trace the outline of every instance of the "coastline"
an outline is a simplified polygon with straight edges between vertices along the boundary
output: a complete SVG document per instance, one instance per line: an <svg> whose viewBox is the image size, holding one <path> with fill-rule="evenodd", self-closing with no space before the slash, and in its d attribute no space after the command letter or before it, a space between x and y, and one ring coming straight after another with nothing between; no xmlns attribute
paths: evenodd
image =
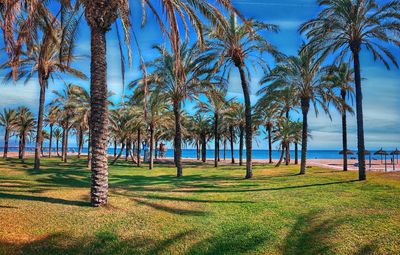
<svg viewBox="0 0 400 255"><path fill-rule="evenodd" d="M337 170L341 170L343 167L342 162L343 164L343 159L307 159L307 165L312 166L324 167ZM369 162L367 158L366 163L366 167L367 171L385 172L384 160L382 164L380 159L371 160L371 167L369 167ZM358 161L354 159L348 159L348 170L353 171L357 171L358 169L357 163ZM164 158L159 158L154 162L164 163L168 163L173 164L173 157L166 157ZM181 159L185 163L198 163L202 161L195 158L185 157ZM268 164L269 160L267 159L253 159L253 163L256 165L263 165ZM227 160L222 159L218 162L221 166L226 165L232 165L230 156L225 159ZM386 166L386 172L393 172L393 166L389 157ZM8 152L8 158L18 158L18 152ZM395 158L395 163L394 167L395 171L400 171L400 160L398 163ZM215 158L207 158L205 164L213 164ZM33 157L35 153L28 151L25 155L29 158ZM76 156L78 153L68 153L69 156ZM239 159L235 157L235 165L238 165ZM272 164L276 164L279 159L274 159ZM83 153L81 155L83 159L87 154ZM294 165L294 161L293 158L290 165ZM0 152L0 157L3 157L3 152ZM51 157L56 157L54 152ZM285 166L284 162L282 162L281 166ZM125 157L120 157L122 161ZM243 160L244 164L246 161L244 158ZM109 154L110 158L113 156ZM300 158L299 161L300 164Z"/></svg>

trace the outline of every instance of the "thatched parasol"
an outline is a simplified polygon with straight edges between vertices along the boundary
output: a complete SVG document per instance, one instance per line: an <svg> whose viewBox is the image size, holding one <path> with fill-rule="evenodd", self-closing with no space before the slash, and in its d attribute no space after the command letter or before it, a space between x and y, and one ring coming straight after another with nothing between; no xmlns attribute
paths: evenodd
<svg viewBox="0 0 400 255"><path fill-rule="evenodd" d="M369 168L371 168L371 152L368 150L364 150L365 155L369 155Z"/></svg>
<svg viewBox="0 0 400 255"><path fill-rule="evenodd" d="M348 149L347 152L348 155L354 155L354 151ZM338 153L341 155L345 154L344 153L344 150L342 150Z"/></svg>
<svg viewBox="0 0 400 255"><path fill-rule="evenodd" d="M391 152L390 155L394 155L392 156L396 155L397 157L397 165L399 161L400 149L399 151L396 147L396 150Z"/></svg>
<svg viewBox="0 0 400 255"><path fill-rule="evenodd" d="M381 155L381 163L382 161L382 156L384 156L385 160L385 165L384 163L385 167L385 173L387 170L387 166L386 161L388 153L389 152L385 151L381 148L381 149L375 152L374 155Z"/></svg>

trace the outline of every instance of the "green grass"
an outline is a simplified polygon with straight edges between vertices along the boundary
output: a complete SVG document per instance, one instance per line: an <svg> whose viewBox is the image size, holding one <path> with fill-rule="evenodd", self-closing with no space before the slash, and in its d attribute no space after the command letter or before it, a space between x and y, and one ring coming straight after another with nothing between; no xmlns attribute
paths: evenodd
<svg viewBox="0 0 400 255"><path fill-rule="evenodd" d="M85 168L85 162L72 159L68 164L59 163L59 159L43 159L43 170L33 172L31 159L24 164L17 160L0 161L0 254L306 254L400 254L400 174L368 173L368 182L358 182L356 172L344 172L314 167L307 169L308 173L303 176L297 175L298 167L282 167L278 169L268 166L255 166L253 180L243 180L244 168L236 166L223 166L217 169L210 166L195 165L185 166L183 178L177 180L173 166L157 165L154 171L149 171L146 166L138 168L124 162L110 168L110 187L109 206L102 208L90 208L89 201L90 171Z"/></svg>

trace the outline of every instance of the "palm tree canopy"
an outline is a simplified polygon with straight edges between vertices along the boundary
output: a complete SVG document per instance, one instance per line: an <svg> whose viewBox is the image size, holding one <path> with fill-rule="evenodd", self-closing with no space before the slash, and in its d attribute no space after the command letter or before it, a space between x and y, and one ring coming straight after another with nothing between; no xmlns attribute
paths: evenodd
<svg viewBox="0 0 400 255"><path fill-rule="evenodd" d="M400 31L400 1L391 1L385 4L380 5L374 0L318 0L318 3L322 9L318 17L303 24L300 29L300 32L305 33L306 37L310 40L309 47L322 52L325 55L330 52L340 52L336 60L341 60L348 55L349 51L359 52L363 46L372 53L375 60L380 59L388 69L390 61L398 68L398 64L395 57L384 44L392 44L399 47L400 43L399 35Z"/></svg>

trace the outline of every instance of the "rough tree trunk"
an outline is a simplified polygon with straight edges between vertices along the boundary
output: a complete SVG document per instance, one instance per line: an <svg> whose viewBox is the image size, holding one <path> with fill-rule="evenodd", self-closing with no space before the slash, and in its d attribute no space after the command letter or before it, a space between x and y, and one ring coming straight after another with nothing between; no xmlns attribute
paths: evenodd
<svg viewBox="0 0 400 255"><path fill-rule="evenodd" d="M308 115L310 103L310 100L307 98L302 98L301 101L301 106L303 118L302 129L302 146L301 151L302 149L301 156L301 161L300 174L305 174L306 164L307 155L308 125Z"/></svg>
<svg viewBox="0 0 400 255"><path fill-rule="evenodd" d="M108 101L107 96L108 92L107 85L107 72L106 49L106 30L92 24L91 29L91 80L90 84L91 102L91 113L90 120L91 138L92 156L91 169L92 173L91 180L91 204L96 207L107 204L108 194L108 161L107 156L108 132ZM89 14L86 10L86 14L87 20Z"/></svg>
<svg viewBox="0 0 400 255"><path fill-rule="evenodd" d="M50 159L52 151L52 146L53 130L53 125L55 124L50 124L50 128L49 141L49 147L48 156Z"/></svg>
<svg viewBox="0 0 400 255"><path fill-rule="evenodd" d="M252 132L253 134L252 127L252 111L249 90L244 70L243 65L239 65L238 67L241 79L241 82L244 95L245 103L245 119L246 123L245 127L246 139L246 174L245 178L247 179L252 178L253 174L252 169Z"/></svg>
<svg viewBox="0 0 400 255"><path fill-rule="evenodd" d="M44 111L45 95L45 91L47 86L47 80L42 77L39 77L40 88L39 103L39 108L37 124L37 130L35 148L35 149L34 169L39 171L40 167L41 146L43 137L42 129L43 127Z"/></svg>
<svg viewBox="0 0 400 255"><path fill-rule="evenodd" d="M285 150L285 146L286 145L282 144L281 149L282 149L281 151L281 155L279 160L275 166L275 167L279 167L281 164L283 160Z"/></svg>
<svg viewBox="0 0 400 255"><path fill-rule="evenodd" d="M298 144L296 141L295 146L295 165L298 165Z"/></svg>
<svg viewBox="0 0 400 255"><path fill-rule="evenodd" d="M150 148L149 155L149 169L152 170L153 168L153 158L154 142L154 126L152 123L150 126L150 146L149 150Z"/></svg>
<svg viewBox="0 0 400 255"><path fill-rule="evenodd" d="M83 141L84 139L83 132L82 128L79 128L79 137L78 152L78 156L77 156L80 160L81 154L81 153L83 146Z"/></svg>
<svg viewBox="0 0 400 255"><path fill-rule="evenodd" d="M123 152L125 147L125 143L122 143L122 146L117 156L115 156L115 157L111 164L114 165L116 162L121 156Z"/></svg>
<svg viewBox="0 0 400 255"><path fill-rule="evenodd" d="M347 171L348 169L348 159L347 150L348 152L347 143L347 111L345 106L346 94L346 90L342 89L344 90L341 90L341 97L343 101L342 114L342 135L343 155L343 171Z"/></svg>
<svg viewBox="0 0 400 255"><path fill-rule="evenodd" d="M269 158L269 162L270 164L273 163L272 158L272 127L271 125L267 125L268 135L268 150L269 150L268 154Z"/></svg>
<svg viewBox="0 0 400 255"><path fill-rule="evenodd" d="M239 137L239 165L242 166L243 164L243 147L244 143L243 145L244 135L244 127L242 126L240 126Z"/></svg>
<svg viewBox="0 0 400 255"><path fill-rule="evenodd" d="M182 175L182 171L181 150L182 137L181 130L181 125L180 106L180 102L174 102L173 109L175 117L175 128L174 147L174 152L175 160L177 171L177 177L181 177Z"/></svg>
<svg viewBox="0 0 400 255"><path fill-rule="evenodd" d="M219 151L219 145L218 128L218 122L219 118L218 114L214 114L214 136L215 142L214 163L214 167L218 167Z"/></svg>
<svg viewBox="0 0 400 255"><path fill-rule="evenodd" d="M5 130L4 140L4 144L3 159L7 159L8 148L9 144L9 130L7 127Z"/></svg>
<svg viewBox="0 0 400 255"><path fill-rule="evenodd" d="M229 130L230 134L230 141L231 157L231 163L234 164L235 164L234 151L234 131L233 126L230 126Z"/></svg>
<svg viewBox="0 0 400 255"><path fill-rule="evenodd" d="M140 127L137 132L137 166L140 167L141 163L141 132Z"/></svg>
<svg viewBox="0 0 400 255"><path fill-rule="evenodd" d="M88 136L88 147L87 162L87 166L90 170L91 166L91 162L92 160L91 153L92 149L91 142L91 130L89 127Z"/></svg>
<svg viewBox="0 0 400 255"><path fill-rule="evenodd" d="M206 162L206 142L207 144L206 139L206 135L204 134L202 134L201 150L202 152L202 162Z"/></svg>
<svg viewBox="0 0 400 255"><path fill-rule="evenodd" d="M358 45L352 49L354 60L355 87L356 89L356 105L357 125L357 129L358 151L359 173L359 180L366 180L365 157L364 131L363 118L362 95L360 67L360 63L359 56L360 46Z"/></svg>

